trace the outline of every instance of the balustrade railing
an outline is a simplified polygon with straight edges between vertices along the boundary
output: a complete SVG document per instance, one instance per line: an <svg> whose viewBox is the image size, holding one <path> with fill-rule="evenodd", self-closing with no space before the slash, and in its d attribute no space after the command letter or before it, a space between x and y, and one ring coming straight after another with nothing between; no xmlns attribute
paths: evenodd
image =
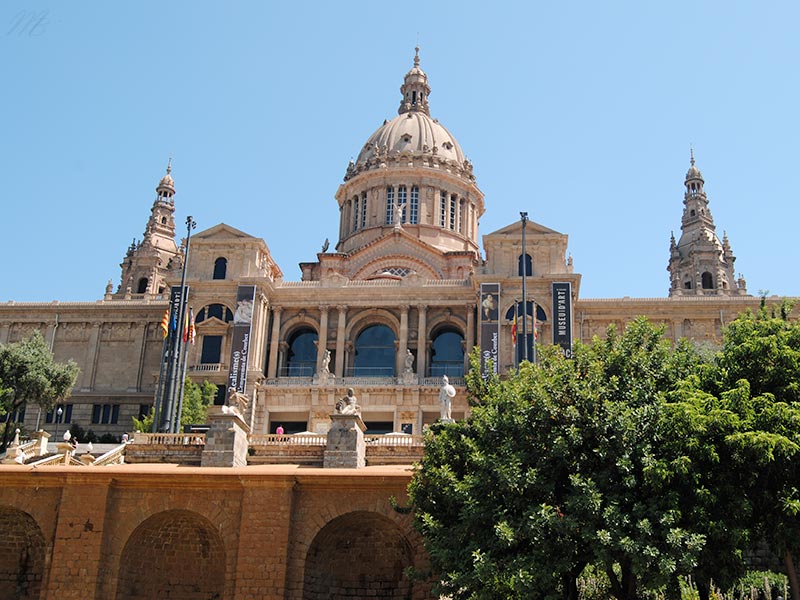
<svg viewBox="0 0 800 600"><path fill-rule="evenodd" d="M110 450L96 459L92 464L95 466L105 466L115 464L120 464L124 463L124 455L127 444L123 444Z"/></svg>
<svg viewBox="0 0 800 600"><path fill-rule="evenodd" d="M249 441L250 446L294 445L295 446L325 446L327 442L327 434L310 434L252 434Z"/></svg>
<svg viewBox="0 0 800 600"><path fill-rule="evenodd" d="M134 444L153 445L193 445L191 446L205 445L206 437L205 433L146 433L138 432L134 434Z"/></svg>

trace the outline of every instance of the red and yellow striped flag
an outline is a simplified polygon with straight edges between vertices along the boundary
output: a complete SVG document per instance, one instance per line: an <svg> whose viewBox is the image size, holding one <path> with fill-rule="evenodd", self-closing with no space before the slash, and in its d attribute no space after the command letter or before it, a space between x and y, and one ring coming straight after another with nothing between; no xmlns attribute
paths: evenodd
<svg viewBox="0 0 800 600"><path fill-rule="evenodd" d="M168 306L165 312L161 322L159 326L162 331L164 340L167 337L168 333L170 307Z"/></svg>

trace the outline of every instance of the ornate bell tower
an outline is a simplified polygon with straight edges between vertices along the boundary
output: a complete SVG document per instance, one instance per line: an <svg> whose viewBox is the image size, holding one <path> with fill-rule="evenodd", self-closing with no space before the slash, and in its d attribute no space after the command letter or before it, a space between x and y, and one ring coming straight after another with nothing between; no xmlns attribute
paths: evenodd
<svg viewBox="0 0 800 600"><path fill-rule="evenodd" d="M166 288L165 275L180 263L180 253L175 242L174 203L175 186L171 173L171 158L165 174L156 188L157 194L141 241L133 240L120 266L122 270L120 285L114 297L118 298L133 294L143 294L154 295L164 293Z"/></svg>
<svg viewBox="0 0 800 600"><path fill-rule="evenodd" d="M733 267L735 260L726 233L721 242L715 232L715 226L704 187L704 180L700 171L695 165L695 160L692 151L690 157L690 166L685 179L684 209L682 219L680 240L676 242L672 234L670 245L670 258L668 268L670 275L670 296L687 295L747 295L746 284L741 275L736 280Z"/></svg>

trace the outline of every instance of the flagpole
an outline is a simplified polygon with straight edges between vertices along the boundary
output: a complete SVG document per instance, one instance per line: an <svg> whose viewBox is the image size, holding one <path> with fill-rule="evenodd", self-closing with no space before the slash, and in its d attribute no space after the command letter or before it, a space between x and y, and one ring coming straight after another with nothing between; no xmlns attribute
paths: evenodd
<svg viewBox="0 0 800 600"><path fill-rule="evenodd" d="M523 315L522 323L523 337L523 360L528 361L528 348L527 317L527 301L526 280L528 259L526 251L526 224L528 220L528 212L520 212L522 224L522 293Z"/></svg>
<svg viewBox="0 0 800 600"><path fill-rule="evenodd" d="M182 339L183 336L177 333L177 326L176 330L172 368L172 377L170 383L170 398L167 417L168 433L177 433L174 424L174 420L176 405L175 401L180 389L178 379L179 373L181 373L181 357L183 348ZM191 231L196 227L196 223L190 215L186 220L187 231L186 246L182 271L180 291L180 299L177 318L178 328L184 321L187 301L186 278L187 267L189 259Z"/></svg>
<svg viewBox="0 0 800 600"><path fill-rule="evenodd" d="M183 357L183 364L178 397L178 405L175 423L175 429L176 433L180 433L180 427L184 395L184 391L188 360L187 359L189 343L193 343L193 335L192 330L194 326L193 316L193 312L190 306L187 321L188 325L185 330L184 338Z"/></svg>
<svg viewBox="0 0 800 600"><path fill-rule="evenodd" d="M151 433L157 433L159 422L159 416L163 410L163 403L162 395L164 384L163 378L168 349L168 336L165 336L163 341L159 377L159 381L153 408L153 420L151 428Z"/></svg>

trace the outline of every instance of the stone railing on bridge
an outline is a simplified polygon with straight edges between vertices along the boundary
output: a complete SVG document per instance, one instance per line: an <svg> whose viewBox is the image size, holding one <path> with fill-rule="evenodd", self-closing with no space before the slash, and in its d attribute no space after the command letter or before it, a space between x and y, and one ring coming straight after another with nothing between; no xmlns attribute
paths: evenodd
<svg viewBox="0 0 800 600"><path fill-rule="evenodd" d="M248 464L297 464L313 466L322 466L323 456L327 443L327 434L307 433L275 435L251 435L249 441L249 451ZM364 436L366 447L366 462L369 465L410 464L422 458L423 445L422 436L418 436L398 433Z"/></svg>
<svg viewBox="0 0 800 600"><path fill-rule="evenodd" d="M175 463L193 465L199 465L201 461L201 456L205 443L205 433L149 433L135 432L133 441L127 444L125 448L125 463Z"/></svg>
<svg viewBox="0 0 800 600"><path fill-rule="evenodd" d="M112 449L88 463L94 466L104 466L122 464L125 462L125 455L128 444L126 443L118 446Z"/></svg>

